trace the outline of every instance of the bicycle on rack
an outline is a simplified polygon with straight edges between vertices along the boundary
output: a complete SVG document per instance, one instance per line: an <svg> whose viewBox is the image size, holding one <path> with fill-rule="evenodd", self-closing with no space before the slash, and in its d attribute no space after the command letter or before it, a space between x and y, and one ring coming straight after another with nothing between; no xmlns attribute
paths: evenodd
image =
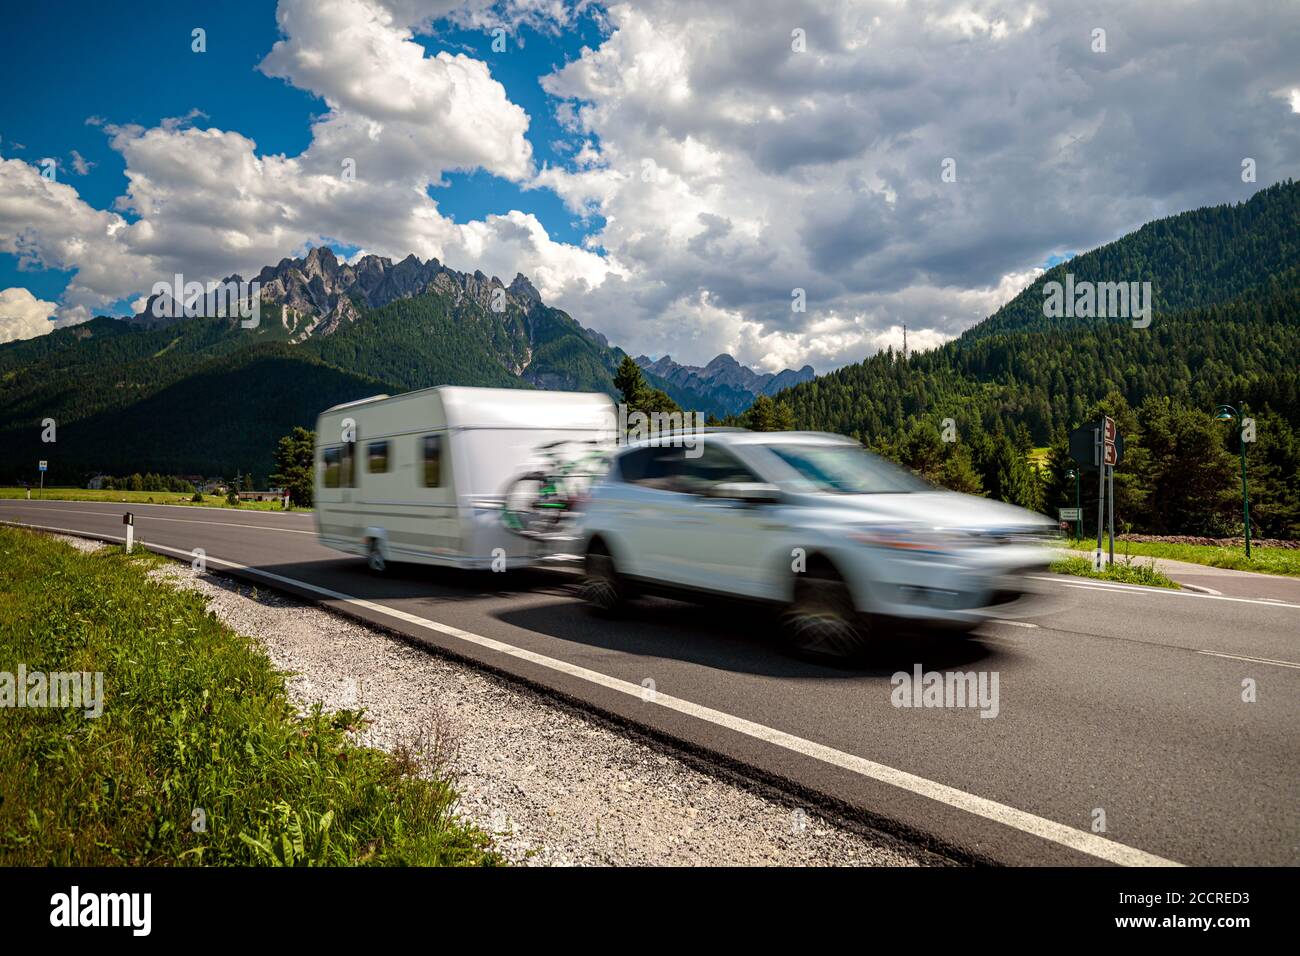
<svg viewBox="0 0 1300 956"><path fill-rule="evenodd" d="M536 539L557 535L570 523L595 480L604 474L609 461L609 451L604 442L593 440L569 440L554 442L538 447L536 459L526 472L513 480L506 491L502 508L502 521L506 529L520 536Z"/></svg>

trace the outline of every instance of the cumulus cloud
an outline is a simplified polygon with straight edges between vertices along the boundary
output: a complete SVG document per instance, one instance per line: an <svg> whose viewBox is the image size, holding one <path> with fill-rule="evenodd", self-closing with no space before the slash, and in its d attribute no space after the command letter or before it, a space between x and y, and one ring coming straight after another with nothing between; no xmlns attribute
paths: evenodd
<svg viewBox="0 0 1300 956"><path fill-rule="evenodd" d="M444 52L431 56L413 39L412 4L386 5L368 0L281 0L276 17L285 38L276 43L259 68L268 75L282 78L323 98L332 110L313 127L313 144L302 160L309 169L337 174L344 159L355 161L357 175L372 181L428 184L437 181L443 170L481 168L518 182L532 174L531 146L526 136L529 119L523 109L509 101L503 86L491 77L485 62ZM441 5L434 5L432 16L447 10Z"/></svg>
<svg viewBox="0 0 1300 956"><path fill-rule="evenodd" d="M22 266L75 270L57 313L66 320L143 292L175 271L202 280L249 273L312 245L333 240L397 259L411 253L506 277L525 271L547 299L628 349L701 364L723 350L769 370L811 362L823 371L887 346L929 347L953 337L1015 295L1050 255L1097 246L1155 217L1248 196L1257 187L1294 174L1300 149L1300 23L1281 0L1228 9L1212 0L1188 0L1177 16L1112 0L929 0L904 5L884 0L757 0L732 6L707 0L642 0L598 10L586 0L280 0L277 17L282 36L260 62L261 71L319 96L325 106L299 156L266 155L241 131L207 128L198 112L147 128L97 120L125 161L127 188L112 210L98 210L22 161L0 159L0 251L17 255ZM563 164L539 164L528 136L531 119L479 59L447 51L429 53L420 41L444 24L560 32L588 13L602 18L603 39L541 79L566 135ZM504 207L468 223L442 216L435 198L447 172L476 169L559 196L576 217L603 224L580 246L556 241L532 214ZM1240 182L1241 159L1256 160L1259 184ZM1105 52L1095 50L1095 29L1105 29ZM808 308L791 308L798 288Z"/></svg>
<svg viewBox="0 0 1300 956"><path fill-rule="evenodd" d="M0 290L0 343L33 338L47 333L63 323L50 320L56 309L56 303L39 300L25 288L16 287Z"/></svg>

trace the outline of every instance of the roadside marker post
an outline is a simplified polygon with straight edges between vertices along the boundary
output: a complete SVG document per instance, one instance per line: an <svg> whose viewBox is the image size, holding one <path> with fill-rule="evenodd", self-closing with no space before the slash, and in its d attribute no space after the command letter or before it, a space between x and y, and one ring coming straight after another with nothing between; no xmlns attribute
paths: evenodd
<svg viewBox="0 0 1300 956"><path fill-rule="evenodd" d="M128 554L132 551L133 543L133 527L134 521L132 513L128 512L123 515L123 523L126 527L125 536L125 548Z"/></svg>

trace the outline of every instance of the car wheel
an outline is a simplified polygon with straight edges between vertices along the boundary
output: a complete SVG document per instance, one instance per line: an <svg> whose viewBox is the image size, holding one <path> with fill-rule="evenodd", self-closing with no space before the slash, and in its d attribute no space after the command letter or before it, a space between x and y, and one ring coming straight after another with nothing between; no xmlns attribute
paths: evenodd
<svg viewBox="0 0 1300 956"><path fill-rule="evenodd" d="M839 575L830 569L810 571L800 575L795 582L794 597L785 615L785 628L791 648L799 655L847 662L862 657L871 644L871 628L869 619L857 610L848 587Z"/></svg>
<svg viewBox="0 0 1300 956"><path fill-rule="evenodd" d="M588 549L585 560L585 571L580 593L582 597L593 609L606 614L616 614L625 604L627 597L626 586L617 571L612 557L602 543L597 541Z"/></svg>
<svg viewBox="0 0 1300 956"><path fill-rule="evenodd" d="M385 557L382 548L377 538L370 539L367 555L367 566L374 574L382 574L386 572L387 566Z"/></svg>

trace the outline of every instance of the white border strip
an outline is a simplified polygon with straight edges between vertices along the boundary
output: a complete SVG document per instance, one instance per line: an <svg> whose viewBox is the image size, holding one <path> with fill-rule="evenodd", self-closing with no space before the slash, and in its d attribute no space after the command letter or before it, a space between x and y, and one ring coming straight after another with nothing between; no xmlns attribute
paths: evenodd
<svg viewBox="0 0 1300 956"><path fill-rule="evenodd" d="M763 725L657 691L649 702L921 796L1105 861L1124 866L1183 866L1177 862L973 794ZM644 687L599 672L354 596L227 560L207 557L207 562L250 573L357 607L375 612L640 699L644 694ZM149 548L191 558L191 552L152 543ZM70 533L70 529L26 525L43 530ZM103 536L119 542L122 538Z"/></svg>
<svg viewBox="0 0 1300 956"><path fill-rule="evenodd" d="M1300 609L1300 604L1288 603L1280 599L1250 598L1211 594L1205 594L1165 588L1125 584L1085 578L1073 578L1067 574L1056 578L1044 576L1032 575L1033 580L1045 581L1071 588L1116 591L1134 591L1142 593L1157 594L1194 599L1223 601L1261 605L1282 608L1293 608Z"/></svg>

